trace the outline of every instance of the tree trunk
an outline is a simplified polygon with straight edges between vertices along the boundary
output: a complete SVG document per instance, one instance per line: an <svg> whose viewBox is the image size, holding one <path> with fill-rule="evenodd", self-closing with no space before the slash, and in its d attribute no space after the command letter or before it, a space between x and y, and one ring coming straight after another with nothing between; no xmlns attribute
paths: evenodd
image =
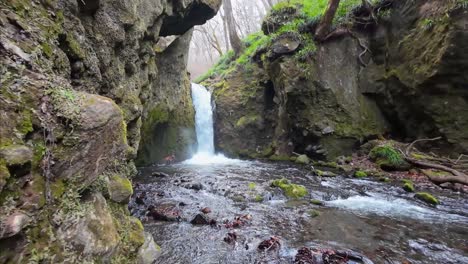
<svg viewBox="0 0 468 264"><path fill-rule="evenodd" d="M328 6L319 24L315 33L315 38L320 41L324 39L329 32L334 19L335 15L340 3L340 0L329 0Z"/></svg>
<svg viewBox="0 0 468 264"><path fill-rule="evenodd" d="M229 38L231 46L233 49L235 54L238 55L240 54L243 48L242 42L237 33L235 20L233 15L232 8L231 0L224 0L223 8L224 10L226 22L228 28Z"/></svg>

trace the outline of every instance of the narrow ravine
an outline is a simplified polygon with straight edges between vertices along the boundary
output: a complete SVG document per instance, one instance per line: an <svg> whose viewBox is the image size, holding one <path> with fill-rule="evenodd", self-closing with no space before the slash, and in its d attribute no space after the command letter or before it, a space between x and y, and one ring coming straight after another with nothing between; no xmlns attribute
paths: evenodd
<svg viewBox="0 0 468 264"><path fill-rule="evenodd" d="M199 153L192 159L178 164L141 168L139 175L135 180L135 194L130 204L131 212L142 220L146 230L152 233L156 241L161 247L161 255L155 263L293 263L299 249L306 246L319 250L345 250L352 255L363 256L362 260L350 258L347 263L406 263L468 263L467 241L468 229L468 210L466 197L450 191L437 193L442 203L436 207L424 204L394 184L339 176L331 178L313 176L310 167L288 163L276 163L234 160L214 153L210 94L203 86L192 85L192 94L196 111L196 121ZM310 194L300 199L289 199L277 188L271 187L271 181L284 177L294 183L304 185ZM261 251L257 248L261 242L276 235L282 245L276 250Z"/></svg>

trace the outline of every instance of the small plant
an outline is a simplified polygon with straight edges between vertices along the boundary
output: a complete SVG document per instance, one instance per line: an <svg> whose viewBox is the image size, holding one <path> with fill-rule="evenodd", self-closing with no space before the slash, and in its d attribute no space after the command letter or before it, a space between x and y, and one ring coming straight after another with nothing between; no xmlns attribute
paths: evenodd
<svg viewBox="0 0 468 264"><path fill-rule="evenodd" d="M356 171L354 175L356 178L364 178L368 176L366 172L364 171L358 170L360 171Z"/></svg>
<svg viewBox="0 0 468 264"><path fill-rule="evenodd" d="M378 146L374 148L370 151L369 156L372 160L378 161L380 160L384 160L394 165L399 165L403 163L403 159L400 154L395 148L390 145L381 145L383 146Z"/></svg>
<svg viewBox="0 0 468 264"><path fill-rule="evenodd" d="M432 29L434 26L434 21L432 19L426 18L421 22L424 29L427 30Z"/></svg>

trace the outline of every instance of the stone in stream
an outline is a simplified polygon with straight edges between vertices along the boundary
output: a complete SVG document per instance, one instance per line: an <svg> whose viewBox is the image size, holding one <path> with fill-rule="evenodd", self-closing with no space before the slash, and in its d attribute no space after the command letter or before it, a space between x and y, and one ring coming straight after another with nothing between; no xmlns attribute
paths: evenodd
<svg viewBox="0 0 468 264"><path fill-rule="evenodd" d="M269 239L265 240L261 242L257 248L258 250L263 251L278 250L281 246L280 241L279 243L279 238L275 236L273 236Z"/></svg>
<svg viewBox="0 0 468 264"><path fill-rule="evenodd" d="M199 191L203 189L203 185L200 183L193 183L189 184L185 184L183 187L187 189L191 189L194 190Z"/></svg>
<svg viewBox="0 0 468 264"><path fill-rule="evenodd" d="M206 208L201 209L201 212L205 214L208 214L212 212L210 208L208 207L204 207Z"/></svg>
<svg viewBox="0 0 468 264"><path fill-rule="evenodd" d="M164 177L168 177L170 176L166 173L160 172L153 172L151 175L155 177L164 178Z"/></svg>
<svg viewBox="0 0 468 264"><path fill-rule="evenodd" d="M180 211L175 205L171 204L163 204L155 206L150 206L148 209L148 214L146 215L153 217L154 220L159 221L176 221L180 220Z"/></svg>
<svg viewBox="0 0 468 264"><path fill-rule="evenodd" d="M197 214L192 220L190 223L194 225L210 225L211 223L210 219L206 216L203 214Z"/></svg>
<svg viewBox="0 0 468 264"><path fill-rule="evenodd" d="M232 232L228 233L224 239L223 239L226 243L231 244L236 242L238 236L237 235L235 232Z"/></svg>

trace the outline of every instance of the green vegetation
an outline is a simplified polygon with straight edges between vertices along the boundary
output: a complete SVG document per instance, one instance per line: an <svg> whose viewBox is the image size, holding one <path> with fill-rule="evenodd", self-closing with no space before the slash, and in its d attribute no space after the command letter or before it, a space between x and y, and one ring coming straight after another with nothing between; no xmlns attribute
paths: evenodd
<svg viewBox="0 0 468 264"><path fill-rule="evenodd" d="M436 205L440 203L439 200L432 195L426 192L419 192L415 194L415 198L416 198L422 201L432 205Z"/></svg>
<svg viewBox="0 0 468 264"><path fill-rule="evenodd" d="M279 23L281 26L266 36L262 31L251 34L246 37L243 42L245 48L241 54L236 58L233 51L229 51L220 58L217 64L195 80L196 84L214 76L219 76L223 77L227 74L239 68L248 69L252 68L252 59L257 52L264 49L261 59L265 61L268 56L268 49L274 41L285 34L295 34L302 43L294 56L296 60L303 61L312 56L316 50L316 46L311 33L307 32L302 32L301 28L310 23L318 23L328 4L328 0L290 0L283 1L275 5L265 19L264 23ZM345 23L352 9L361 4L361 0L342 0L336 14L334 21L334 25Z"/></svg>
<svg viewBox="0 0 468 264"><path fill-rule="evenodd" d="M316 199L312 199L310 202L315 205L322 206L325 204L321 201Z"/></svg>
<svg viewBox="0 0 468 264"><path fill-rule="evenodd" d="M403 179L402 181L404 185L403 184L403 189L408 192L414 192L415 190L415 188L413 182L411 180Z"/></svg>
<svg viewBox="0 0 468 264"><path fill-rule="evenodd" d="M306 196L308 193L307 189L304 186L290 183L288 179L282 178L283 179L278 179L273 181L271 185L273 187L278 187L282 189L284 193L287 197L296 199L299 198Z"/></svg>
<svg viewBox="0 0 468 264"><path fill-rule="evenodd" d="M255 190L256 186L256 184L252 182L251 181L248 185L248 188L251 190Z"/></svg>
<svg viewBox="0 0 468 264"><path fill-rule="evenodd" d="M310 210L309 213L309 215L313 218L320 216L320 212L317 210Z"/></svg>
<svg viewBox="0 0 468 264"><path fill-rule="evenodd" d="M405 162L399 152L393 146L389 144L377 146L370 151L369 155L370 159L376 162L381 168L386 169L397 169L401 168L405 166Z"/></svg>
<svg viewBox="0 0 468 264"><path fill-rule="evenodd" d="M366 178L368 176L366 172L361 170L357 171L354 173L354 175L357 179L358 178Z"/></svg>

